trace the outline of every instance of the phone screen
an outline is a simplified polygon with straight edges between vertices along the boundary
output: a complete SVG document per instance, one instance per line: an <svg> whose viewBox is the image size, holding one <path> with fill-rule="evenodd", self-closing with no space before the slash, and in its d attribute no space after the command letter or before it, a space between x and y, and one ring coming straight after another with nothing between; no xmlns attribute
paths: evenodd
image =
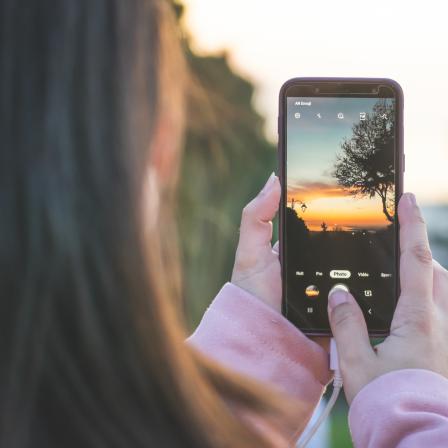
<svg viewBox="0 0 448 448"><path fill-rule="evenodd" d="M286 98L285 162L284 221L284 253L283 257L286 292L284 296L284 305L288 319L301 329L310 332L326 332L330 329L327 312L328 293L335 284L345 284L360 304L371 332L387 332L390 327L397 296L397 275L396 168L396 101L394 97L386 98L338 96L295 96Z"/></svg>

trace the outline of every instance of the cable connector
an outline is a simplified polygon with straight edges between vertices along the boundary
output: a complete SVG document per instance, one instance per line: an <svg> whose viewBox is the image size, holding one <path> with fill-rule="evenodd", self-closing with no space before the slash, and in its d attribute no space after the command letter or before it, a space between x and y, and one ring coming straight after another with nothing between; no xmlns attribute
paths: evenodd
<svg viewBox="0 0 448 448"><path fill-rule="evenodd" d="M332 384L334 388L337 387L342 388L343 384L343 380L340 371L339 366L339 362L337 348L334 338L331 338L330 345L330 361L329 359L330 370L334 372L334 376Z"/></svg>
<svg viewBox="0 0 448 448"><path fill-rule="evenodd" d="M339 368L339 362L336 344L334 338L331 338L330 344L329 367L334 372L333 389L331 396L324 410L315 423L299 442L296 448L305 448L319 428L329 415L336 402L343 385L343 380Z"/></svg>

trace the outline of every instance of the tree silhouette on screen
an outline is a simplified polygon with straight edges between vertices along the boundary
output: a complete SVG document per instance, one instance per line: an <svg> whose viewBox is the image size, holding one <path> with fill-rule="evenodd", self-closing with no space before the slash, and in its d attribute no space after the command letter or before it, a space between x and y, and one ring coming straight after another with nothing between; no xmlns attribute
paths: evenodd
<svg viewBox="0 0 448 448"><path fill-rule="evenodd" d="M333 174L339 184L351 194L356 197L373 197L377 194L382 200L382 211L389 222L393 222L395 205L394 194L394 181L395 177L394 162L394 137L395 133L394 122L394 107L390 101L380 100L374 105L371 113L366 114L365 118L352 126L352 138L344 140L341 144L342 153L337 156Z"/></svg>

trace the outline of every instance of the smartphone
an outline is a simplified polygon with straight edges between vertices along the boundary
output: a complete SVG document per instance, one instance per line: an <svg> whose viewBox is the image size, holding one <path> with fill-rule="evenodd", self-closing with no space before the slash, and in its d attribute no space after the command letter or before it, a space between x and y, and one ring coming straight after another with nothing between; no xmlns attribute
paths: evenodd
<svg viewBox="0 0 448 448"><path fill-rule="evenodd" d="M282 269L283 301L283 314L306 335L331 335L327 311L328 295L331 288L337 284L344 284L357 300L364 314L370 335L375 338L389 334L391 322L399 294L399 243L396 207L402 192L404 167L403 138L403 93L398 83L389 79L357 78L296 78L288 81L282 86L279 99L279 174L282 190L279 218L280 257Z"/></svg>

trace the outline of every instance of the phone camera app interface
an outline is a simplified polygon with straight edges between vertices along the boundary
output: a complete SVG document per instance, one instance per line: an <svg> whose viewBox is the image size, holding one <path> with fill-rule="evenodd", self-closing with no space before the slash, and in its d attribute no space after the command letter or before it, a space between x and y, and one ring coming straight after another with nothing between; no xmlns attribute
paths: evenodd
<svg viewBox="0 0 448 448"><path fill-rule="evenodd" d="M337 283L347 286L358 301L372 330L388 328L395 304L396 253L395 194L395 102L393 98L309 97L287 97L286 172L287 193L284 226L285 235L286 287L287 317L301 328L318 331L328 329L327 304L329 290Z"/></svg>

